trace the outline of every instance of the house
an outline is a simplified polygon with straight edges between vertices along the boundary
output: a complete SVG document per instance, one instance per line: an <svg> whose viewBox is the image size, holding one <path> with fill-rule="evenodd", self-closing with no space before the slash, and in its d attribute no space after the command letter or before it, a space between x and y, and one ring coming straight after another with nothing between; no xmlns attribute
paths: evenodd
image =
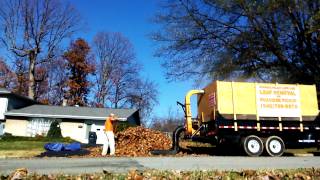
<svg viewBox="0 0 320 180"><path fill-rule="evenodd" d="M15 94L8 90L3 88L0 88L0 134L1 136L4 132L5 124L5 118L4 113L11 110L16 109L22 108L28 106L36 104L38 104L37 102L27 97L22 96Z"/></svg>
<svg viewBox="0 0 320 180"><path fill-rule="evenodd" d="M33 137L37 135L46 135L50 127L50 124L55 120L60 121L60 126L63 137L69 137L83 143L88 143L89 136L89 132L96 132L97 136L97 144L103 144L103 130L106 117L111 113L115 114L119 119L123 119L130 124L140 125L139 111L134 109L121 109L99 108L86 107L64 106L55 106L38 104L34 103L24 104L25 99L21 99L16 102L23 104L17 108L7 108L7 110L4 114L4 119L5 125L4 132L9 133L15 136L28 136ZM11 105L9 100L8 102L8 107Z"/></svg>
<svg viewBox="0 0 320 180"><path fill-rule="evenodd" d="M69 137L83 143L88 143L89 133L91 131L96 132L97 136L97 144L103 144L103 133L105 118L111 113L116 114L118 118L125 119L128 123L133 124L140 125L138 110L128 109L118 109L96 108L86 107L64 106L36 105L32 105L19 109L11 110L5 113L6 120L5 129L5 133L10 133L15 136L27 136L44 135L48 132L51 122L55 120L59 121L62 134L63 137Z"/></svg>

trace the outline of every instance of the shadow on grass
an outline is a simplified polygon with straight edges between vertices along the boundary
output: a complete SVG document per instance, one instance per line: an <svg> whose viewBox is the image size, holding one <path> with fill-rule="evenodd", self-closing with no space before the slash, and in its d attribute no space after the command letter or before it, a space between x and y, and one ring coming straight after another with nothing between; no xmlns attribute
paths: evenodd
<svg viewBox="0 0 320 180"><path fill-rule="evenodd" d="M61 151L57 152L53 151L48 151L44 152L39 155L35 156L36 157L63 157L80 156L84 156L90 154L90 151L83 149L82 149L78 151Z"/></svg>
<svg viewBox="0 0 320 180"><path fill-rule="evenodd" d="M301 156L306 155L307 156L309 154L313 156L320 156L320 152L308 151L304 152L306 153L298 153L286 152L281 156Z"/></svg>
<svg viewBox="0 0 320 180"><path fill-rule="evenodd" d="M284 156L295 156L295 154L310 154L314 156L320 156L320 152L319 147L313 144L304 144L300 143L302 144L288 144L286 145L287 149L285 153L284 152Z"/></svg>
<svg viewBox="0 0 320 180"><path fill-rule="evenodd" d="M231 146L215 147L201 147L187 146L187 148L180 149L183 154L197 155L201 155L218 156L241 156L245 155L241 149L235 145L236 146L233 146L229 145Z"/></svg>
<svg viewBox="0 0 320 180"><path fill-rule="evenodd" d="M308 152L311 153L315 156L320 156L320 152Z"/></svg>

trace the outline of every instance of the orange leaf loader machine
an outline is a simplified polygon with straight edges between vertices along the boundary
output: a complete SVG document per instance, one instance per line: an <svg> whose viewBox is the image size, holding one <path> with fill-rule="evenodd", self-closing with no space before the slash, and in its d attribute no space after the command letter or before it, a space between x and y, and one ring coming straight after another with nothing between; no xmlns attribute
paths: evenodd
<svg viewBox="0 0 320 180"><path fill-rule="evenodd" d="M190 90L186 95L184 104L178 102L182 107L185 113L185 122L184 126L179 126L173 133L173 143L171 151L153 151L152 154L176 154L179 150L179 138L183 134L184 138L189 138L193 140L206 139L220 146L225 142L231 142L240 145L248 156L260 156L265 150L269 156L280 156L284 153L286 144L291 143L318 143L320 127L318 116L319 112L318 107L316 85L286 84L236 82L214 81L202 90ZM197 94L197 106L198 114L196 118L192 118L190 97Z"/></svg>

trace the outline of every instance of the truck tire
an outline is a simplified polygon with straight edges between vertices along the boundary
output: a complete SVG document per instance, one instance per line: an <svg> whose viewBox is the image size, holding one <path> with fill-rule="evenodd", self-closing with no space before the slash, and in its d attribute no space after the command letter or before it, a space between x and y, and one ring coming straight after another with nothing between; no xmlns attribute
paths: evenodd
<svg viewBox="0 0 320 180"><path fill-rule="evenodd" d="M252 135L248 135L250 136L245 137L242 142L243 147L245 152L248 156L259 156L263 153L264 147L263 141L258 136Z"/></svg>
<svg viewBox="0 0 320 180"><path fill-rule="evenodd" d="M266 150L269 155L275 157L281 156L284 153L285 149L285 145L283 141L280 137L276 136L271 136L267 138L265 145Z"/></svg>

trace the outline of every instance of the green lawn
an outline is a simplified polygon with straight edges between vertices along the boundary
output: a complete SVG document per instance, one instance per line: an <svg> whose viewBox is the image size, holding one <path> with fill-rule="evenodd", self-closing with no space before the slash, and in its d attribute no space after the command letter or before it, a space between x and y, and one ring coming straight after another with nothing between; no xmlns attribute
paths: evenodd
<svg viewBox="0 0 320 180"><path fill-rule="evenodd" d="M53 139L42 137L33 137L35 138L29 137L17 137L11 136L9 137L3 137L0 141L0 156L11 157L31 157L39 154L44 151L44 148L43 148L46 143L52 142L56 142L69 143L74 141L69 138L59 138Z"/></svg>
<svg viewBox="0 0 320 180"><path fill-rule="evenodd" d="M0 141L0 151L7 150L42 150L45 143L47 143L48 142L36 141Z"/></svg>

